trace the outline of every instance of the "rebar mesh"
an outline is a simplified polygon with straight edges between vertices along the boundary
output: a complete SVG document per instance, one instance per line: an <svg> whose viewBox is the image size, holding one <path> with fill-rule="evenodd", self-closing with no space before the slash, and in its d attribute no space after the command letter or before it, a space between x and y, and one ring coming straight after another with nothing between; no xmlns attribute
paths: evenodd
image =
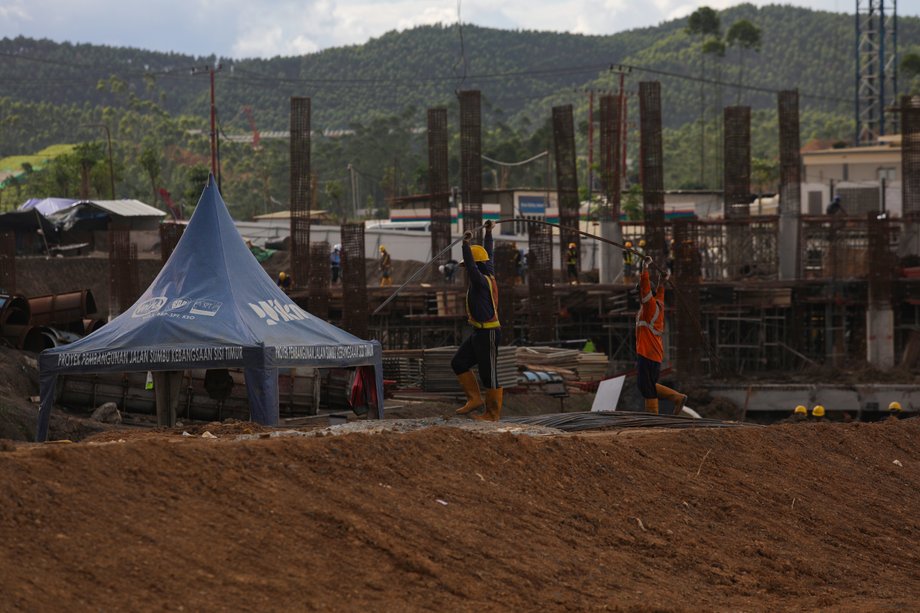
<svg viewBox="0 0 920 613"><path fill-rule="evenodd" d="M920 217L920 97L902 96L901 101L901 114L902 136L901 144L902 162L902 203L903 217L916 222Z"/></svg>
<svg viewBox="0 0 920 613"><path fill-rule="evenodd" d="M619 174L620 161L619 98L611 95L603 95L600 101L600 122L601 178L607 205L602 209L601 220L603 221L619 219L621 199L620 172Z"/></svg>
<svg viewBox="0 0 920 613"><path fill-rule="evenodd" d="M130 231L125 229L109 229L109 279L110 283L109 300L109 310L111 315L119 314L129 307L135 302L139 295L138 285L137 246L130 242Z"/></svg>
<svg viewBox="0 0 920 613"><path fill-rule="evenodd" d="M501 243L494 250L495 277L499 288L499 319L502 329L502 344L510 344L514 339L515 316L516 306L514 287L517 276L517 267L516 260L517 248L511 244Z"/></svg>
<svg viewBox="0 0 920 613"><path fill-rule="evenodd" d="M748 217L750 212L751 149L750 138L750 107L738 106L724 108L724 218L729 219Z"/></svg>
<svg viewBox="0 0 920 613"><path fill-rule="evenodd" d="M801 264L802 270L799 277L803 279L835 279L839 280L865 278L869 275L876 255L868 253L870 249L870 240L883 240L878 236L874 239L870 239L870 230L866 219L843 219L835 217L822 216L817 218L803 217L800 221ZM889 247L898 242L898 226L891 224L886 231ZM885 258L883 251L878 257Z"/></svg>
<svg viewBox="0 0 920 613"><path fill-rule="evenodd" d="M324 264L330 263L330 247L328 242L323 241L318 243L312 243L310 247L311 259L313 264L310 269L309 286L308 311L318 318L324 320L328 319L330 298L330 279L331 271L330 266Z"/></svg>
<svg viewBox="0 0 920 613"><path fill-rule="evenodd" d="M640 82L639 94L640 112L640 168L643 192L643 203L646 234L646 253L660 263L664 260L666 246L664 228L664 201L661 96L660 82L653 82Z"/></svg>
<svg viewBox="0 0 920 613"><path fill-rule="evenodd" d="M879 219L877 213L871 212L866 214L868 233L867 269L868 277L868 294L870 304L877 306L891 306L891 288L893 272L897 264L895 256L891 249L890 230L890 222L886 219Z"/></svg>
<svg viewBox="0 0 920 613"><path fill-rule="evenodd" d="M16 240L15 233L11 231L5 231L0 234L0 291L11 293L15 292L16 288Z"/></svg>
<svg viewBox="0 0 920 613"><path fill-rule="evenodd" d="M428 109L428 186L430 197L431 225L431 248L432 257L444 250L451 243L451 222L448 147L448 117L446 108ZM450 258L450 254L445 252L430 270L437 272L437 265L446 263Z"/></svg>
<svg viewBox="0 0 920 613"><path fill-rule="evenodd" d="M368 306L366 273L364 227L363 223L354 223L341 225L342 252L341 256L343 289L343 328L359 338L368 338Z"/></svg>
<svg viewBox="0 0 920 613"><path fill-rule="evenodd" d="M552 108L558 202L560 233L560 262L564 271L566 266L568 245L575 242L577 252L580 253L580 236L577 231L579 219L579 202L577 180L573 110L571 104Z"/></svg>
<svg viewBox="0 0 920 613"><path fill-rule="evenodd" d="M290 124L290 203L291 207L290 226L291 274L293 285L303 287L310 274L310 213L312 206L311 143L311 99L304 97L291 97Z"/></svg>
<svg viewBox="0 0 920 613"><path fill-rule="evenodd" d="M779 209L781 214L801 215L801 153L798 94L798 90L785 90L778 93L778 112L780 139L780 198Z"/></svg>
<svg viewBox="0 0 920 613"><path fill-rule="evenodd" d="M165 264L175 249L184 232L185 225L173 223L161 223L159 227L160 239L160 243L161 261Z"/></svg>
<svg viewBox="0 0 920 613"><path fill-rule="evenodd" d="M553 340L555 335L555 302L553 289L552 252L552 233L550 227L531 223L528 229L529 235L528 265L529 305L530 322L528 328L529 340L533 342L544 342Z"/></svg>
<svg viewBox="0 0 920 613"><path fill-rule="evenodd" d="M473 230L482 225L482 171L481 148L481 99L479 90L459 91L460 107L461 188L463 230ZM479 241L478 235L474 240Z"/></svg>

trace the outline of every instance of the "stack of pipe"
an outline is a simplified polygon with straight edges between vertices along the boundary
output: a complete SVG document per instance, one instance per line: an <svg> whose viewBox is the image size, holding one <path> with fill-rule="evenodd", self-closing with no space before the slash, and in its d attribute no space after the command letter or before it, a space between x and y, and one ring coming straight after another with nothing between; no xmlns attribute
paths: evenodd
<svg viewBox="0 0 920 613"><path fill-rule="evenodd" d="M104 324L104 320L90 318L98 310L91 290L85 289L69 292L28 298L18 295L0 295L0 335L7 344L16 348L38 353L43 350L69 343L100 328Z"/></svg>

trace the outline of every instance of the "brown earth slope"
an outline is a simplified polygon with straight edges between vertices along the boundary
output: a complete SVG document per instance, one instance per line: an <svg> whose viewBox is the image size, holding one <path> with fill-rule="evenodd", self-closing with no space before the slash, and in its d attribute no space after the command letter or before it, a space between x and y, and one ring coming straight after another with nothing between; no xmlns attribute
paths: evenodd
<svg viewBox="0 0 920 613"><path fill-rule="evenodd" d="M920 419L874 424L809 424L740 429L633 432L538 438L434 428L407 434L388 433L245 441L160 435L125 436L126 442L4 446L0 456L0 601L2 610L435 610L802 610L915 610L920 602Z"/></svg>

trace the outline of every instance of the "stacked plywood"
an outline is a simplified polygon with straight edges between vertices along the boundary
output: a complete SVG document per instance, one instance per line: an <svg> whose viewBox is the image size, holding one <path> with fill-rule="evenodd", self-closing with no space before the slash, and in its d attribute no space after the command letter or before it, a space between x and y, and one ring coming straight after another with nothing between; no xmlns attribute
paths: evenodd
<svg viewBox="0 0 920 613"><path fill-rule="evenodd" d="M427 392L454 392L459 393L461 389L450 363L458 347L451 346L425 350L423 359L422 376L422 389ZM517 366L513 347L500 347L498 351L497 372L499 387L509 387L515 385L517 378ZM474 367L474 371L478 370Z"/></svg>
<svg viewBox="0 0 920 613"><path fill-rule="evenodd" d="M599 381L603 379L606 373L608 362L607 355L602 353L591 353L581 352L578 357L577 373L580 381Z"/></svg>
<svg viewBox="0 0 920 613"><path fill-rule="evenodd" d="M558 374L569 380L594 381L602 379L606 371L607 365L607 356L602 353L587 353L574 349L564 349L548 347L519 347L516 353L516 357L519 368L525 370L549 372Z"/></svg>

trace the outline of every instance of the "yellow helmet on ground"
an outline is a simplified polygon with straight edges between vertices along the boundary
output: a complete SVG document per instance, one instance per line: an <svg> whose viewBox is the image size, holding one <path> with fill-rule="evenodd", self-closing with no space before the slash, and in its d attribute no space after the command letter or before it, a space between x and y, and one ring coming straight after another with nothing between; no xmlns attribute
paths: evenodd
<svg viewBox="0 0 920 613"><path fill-rule="evenodd" d="M889 411L894 412L898 412L902 411L902 409L901 404L897 401L892 401L889 405L888 407Z"/></svg>
<svg viewBox="0 0 920 613"><path fill-rule="evenodd" d="M625 243L625 247L630 248L634 247L631 241L626 241Z"/></svg>
<svg viewBox="0 0 920 613"><path fill-rule="evenodd" d="M576 243L572 242L571 241L568 245L569 250L570 249L574 249L576 247Z"/></svg>
<svg viewBox="0 0 920 613"><path fill-rule="evenodd" d="M797 415L807 415L807 408L803 405L797 405L794 410L794 414Z"/></svg>
<svg viewBox="0 0 920 613"><path fill-rule="evenodd" d="M645 247L646 245L646 241L643 239L639 241L639 246L641 247Z"/></svg>
<svg viewBox="0 0 920 613"><path fill-rule="evenodd" d="M824 417L825 415L825 408L821 405L816 405L812 410L812 416L815 417Z"/></svg>
<svg viewBox="0 0 920 613"><path fill-rule="evenodd" d="M472 245L471 249L474 261L475 262L479 262L488 261L489 257L487 252L482 246L478 245Z"/></svg>

